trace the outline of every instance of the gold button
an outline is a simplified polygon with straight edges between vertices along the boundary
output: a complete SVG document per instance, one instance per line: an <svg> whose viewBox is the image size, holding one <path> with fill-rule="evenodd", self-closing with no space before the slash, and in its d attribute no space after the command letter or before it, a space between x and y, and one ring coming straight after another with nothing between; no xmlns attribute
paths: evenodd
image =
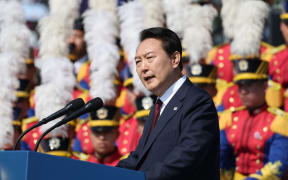
<svg viewBox="0 0 288 180"><path fill-rule="evenodd" d="M237 165L235 169L236 169L236 172L239 168Z"/></svg>
<svg viewBox="0 0 288 180"><path fill-rule="evenodd" d="M123 144L128 144L128 140L123 140Z"/></svg>
<svg viewBox="0 0 288 180"><path fill-rule="evenodd" d="M37 139L34 139L33 142L35 145L37 143Z"/></svg>
<svg viewBox="0 0 288 180"><path fill-rule="evenodd" d="M84 132L83 134L84 136L88 136L88 132Z"/></svg>
<svg viewBox="0 0 288 180"><path fill-rule="evenodd" d="M233 125L232 128L233 130L237 129L237 125Z"/></svg>
<svg viewBox="0 0 288 180"><path fill-rule="evenodd" d="M267 132L268 130L269 129L265 126L263 129L264 132Z"/></svg>
<svg viewBox="0 0 288 180"><path fill-rule="evenodd" d="M239 119L238 116L235 116L233 119L234 122L238 122Z"/></svg>
<svg viewBox="0 0 288 180"><path fill-rule="evenodd" d="M239 157L237 157L236 160L237 162L239 159Z"/></svg>
<svg viewBox="0 0 288 180"><path fill-rule="evenodd" d="M232 97L230 97L229 100L230 103L233 103L234 102L234 98Z"/></svg>
<svg viewBox="0 0 288 180"><path fill-rule="evenodd" d="M128 136L129 134L128 130L127 132L126 130L124 133L125 136Z"/></svg>
<svg viewBox="0 0 288 180"><path fill-rule="evenodd" d="M224 63L220 62L222 63L219 63L219 68L223 68L224 67Z"/></svg>
<svg viewBox="0 0 288 180"><path fill-rule="evenodd" d="M221 77L223 77L224 73L222 72L220 72L219 75Z"/></svg>
<svg viewBox="0 0 288 180"><path fill-rule="evenodd" d="M224 57L223 56L219 56L218 60L219 59L221 61L225 60L224 59Z"/></svg>
<svg viewBox="0 0 288 180"><path fill-rule="evenodd" d="M235 134L232 134L231 136L232 140L235 136Z"/></svg>
<svg viewBox="0 0 288 180"><path fill-rule="evenodd" d="M276 73L279 74L280 73L280 69L276 69Z"/></svg>
<svg viewBox="0 0 288 180"><path fill-rule="evenodd" d="M278 61L274 61L273 65L274 63L274 66L277 66L278 65Z"/></svg>
<svg viewBox="0 0 288 180"><path fill-rule="evenodd" d="M235 111L235 107L233 106L231 106L230 109L231 111Z"/></svg>
<svg viewBox="0 0 288 180"><path fill-rule="evenodd" d="M255 147L259 150L261 147L262 146L258 145Z"/></svg>
<svg viewBox="0 0 288 180"><path fill-rule="evenodd" d="M121 151L122 153L126 153L127 152L127 148L122 148Z"/></svg>
<svg viewBox="0 0 288 180"><path fill-rule="evenodd" d="M89 139L86 138L84 141L84 143L87 143L85 144L89 143Z"/></svg>
<svg viewBox="0 0 288 180"><path fill-rule="evenodd" d="M83 130L86 131L88 130L88 127L87 126L83 126Z"/></svg>
<svg viewBox="0 0 288 180"><path fill-rule="evenodd" d="M128 124L126 124L126 128L130 128L130 125Z"/></svg>
<svg viewBox="0 0 288 180"><path fill-rule="evenodd" d="M219 49L218 52L219 54L223 54L224 50L223 52L223 49Z"/></svg>
<svg viewBox="0 0 288 180"><path fill-rule="evenodd" d="M260 155L260 153L257 153L258 158Z"/></svg>
<svg viewBox="0 0 288 180"><path fill-rule="evenodd" d="M256 161L256 164L260 164L260 160L258 158Z"/></svg>
<svg viewBox="0 0 288 180"><path fill-rule="evenodd" d="M230 93L232 95L234 95L235 91L234 93L234 90L231 90Z"/></svg>
<svg viewBox="0 0 288 180"><path fill-rule="evenodd" d="M33 138L37 138L38 137L38 133L35 132L32 134Z"/></svg>

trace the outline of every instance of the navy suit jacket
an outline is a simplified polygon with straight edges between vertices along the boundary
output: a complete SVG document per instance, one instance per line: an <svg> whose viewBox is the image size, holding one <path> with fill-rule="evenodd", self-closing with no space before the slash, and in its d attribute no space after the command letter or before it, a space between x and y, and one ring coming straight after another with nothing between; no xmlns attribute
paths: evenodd
<svg viewBox="0 0 288 180"><path fill-rule="evenodd" d="M174 179L181 180L185 179L194 180L220 180L219 157L219 129L217 113L213 102L210 96L203 90L196 87L187 79L168 103L158 120L156 125L148 138L148 133L151 126L154 110L153 106L145 124L143 134L135 151L131 152L127 158L119 162L117 167L132 169L144 172L147 180L170 180Z"/></svg>

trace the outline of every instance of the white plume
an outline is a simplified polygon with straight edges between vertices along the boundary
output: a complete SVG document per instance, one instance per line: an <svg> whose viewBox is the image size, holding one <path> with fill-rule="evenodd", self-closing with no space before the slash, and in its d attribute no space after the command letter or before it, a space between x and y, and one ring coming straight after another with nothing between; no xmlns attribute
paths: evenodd
<svg viewBox="0 0 288 180"><path fill-rule="evenodd" d="M212 35L211 37L212 27L213 21L217 14L217 12L215 8L211 5L207 5L201 6L197 4L193 4L191 5L187 5L183 10L185 15L184 18L186 19L186 23L184 27L183 42L187 50L190 57L190 62L191 64L196 63L198 63L201 59L206 57L208 52L212 47Z"/></svg>
<svg viewBox="0 0 288 180"><path fill-rule="evenodd" d="M72 99L72 97L71 93L67 93L67 91L63 89L59 86L58 85L53 83L48 83L50 84L44 84L37 87L36 86L35 93L35 109L36 117L40 120L61 109ZM58 122L64 117L56 119L49 123L42 126L41 126L40 130L42 133L49 128ZM61 126L54 131L56 135L57 134L67 135L67 131L66 133L67 127L65 126Z"/></svg>
<svg viewBox="0 0 288 180"><path fill-rule="evenodd" d="M40 38L40 50L39 54L41 58L50 57L67 57L68 53L68 46L67 42L68 36L72 30L72 27L66 26L68 25L64 22L68 19L67 18L50 15L41 19L39 24Z"/></svg>
<svg viewBox="0 0 288 180"><path fill-rule="evenodd" d="M16 23L8 24L4 23L3 26L4 26L1 31L0 38L0 48L2 52L15 52L21 56L23 60L24 59L22 63L25 63L25 59L28 58L29 52L30 39L32 35L30 30L27 28L25 24Z"/></svg>
<svg viewBox="0 0 288 180"><path fill-rule="evenodd" d="M72 93L73 88L75 85L75 77L73 74L73 65L70 61L70 60L65 57L61 57L63 58L49 58L41 59L40 61L36 61L36 65L40 70L40 72L42 84L47 84L52 83L56 84L60 86L66 90Z"/></svg>
<svg viewBox="0 0 288 180"><path fill-rule="evenodd" d="M9 24L12 23L17 23L24 24L25 22L24 10L20 3L17 1L9 0L11 1L6 0L8 1L0 1L0 5L1 9L0 14L0 25L1 23L1 22L5 22Z"/></svg>
<svg viewBox="0 0 288 180"><path fill-rule="evenodd" d="M40 120L62 108L73 98L72 95L73 89L75 85L75 79L73 71L73 65L71 61L67 59L68 53L68 45L67 40L72 31L73 23L78 16L79 4L79 0L49 0L50 10L50 15L42 19L39 24L40 38L40 59L36 61L36 65L40 70L42 85L36 87L35 96L35 111L36 117ZM52 134L60 134L67 137L67 126L62 126L54 130ZM44 132L58 121L53 121L40 127L40 131Z"/></svg>
<svg viewBox="0 0 288 180"><path fill-rule="evenodd" d="M233 38L234 34L235 27L236 28L237 28L234 23L235 23L235 17L236 19L238 9L240 4L243 0L222 0L222 5L221 14L222 22L224 33L224 34L229 40Z"/></svg>
<svg viewBox="0 0 288 180"><path fill-rule="evenodd" d="M161 0L140 0L144 8L144 18L145 16L144 22L145 28L156 27L161 27L163 26L165 22L164 15L164 9L163 11Z"/></svg>
<svg viewBox="0 0 288 180"><path fill-rule="evenodd" d="M131 72L133 76L133 82L134 88L136 92L143 92L148 95L149 93L143 85L140 80L136 71L135 56L136 50L140 42L139 37L139 33L145 28L143 23L145 18L144 9L140 2L138 1L131 1L127 3L120 6L118 11L120 20L120 35L121 43L124 49L124 50L128 55L128 64Z"/></svg>
<svg viewBox="0 0 288 180"><path fill-rule="evenodd" d="M269 11L269 7L264 1L258 0L250 0L248 1L242 2L237 13L237 17L235 20L235 27L237 27L237 33L234 34L233 40L231 44L231 53L238 55L246 56L251 55L259 55L262 36L265 20L267 18Z"/></svg>
<svg viewBox="0 0 288 180"><path fill-rule="evenodd" d="M79 7L80 3L79 0L49 0L50 14L52 14L61 17L61 16L73 20L79 16ZM73 21L72 22L73 24Z"/></svg>
<svg viewBox="0 0 288 180"><path fill-rule="evenodd" d="M12 124L13 116L12 106L12 102L16 100L16 96L14 92L17 88L19 86L19 82L17 78L18 68L17 64L15 64L14 58L13 54L9 53L0 53L0 60L1 64L0 69L0 85L1 83L0 90L0 115L1 119L0 128L1 129L0 134L0 149L5 147L3 146L8 145L13 145L13 141L14 131Z"/></svg>
<svg viewBox="0 0 288 180"><path fill-rule="evenodd" d="M91 58L90 73L90 88L89 92L92 97L98 97L102 98L104 102L112 99L116 98L116 95L114 81L117 75L117 68L118 62L120 57L118 48L116 44L116 39L119 33L117 19L115 13L103 7L95 8L90 10L84 13L85 38L87 45L87 49L90 60ZM93 1L89 3L98 3L102 1Z"/></svg>
<svg viewBox="0 0 288 180"><path fill-rule="evenodd" d="M188 5L190 4L190 0L162 0L164 11L166 15L166 21L167 27L177 33L179 37L183 37L183 32L184 24L186 23L186 19L184 17L183 9Z"/></svg>
<svg viewBox="0 0 288 180"><path fill-rule="evenodd" d="M102 10L107 12L111 12L112 13L116 16L117 12L117 0L89 0L89 5L90 9L95 10Z"/></svg>
<svg viewBox="0 0 288 180"><path fill-rule="evenodd" d="M1 118L0 129L1 129L0 134L0 149L4 148L6 144L12 146L13 144L14 130L12 124L13 115L12 108L12 103L11 101L7 101L4 99L0 99L1 103L0 104L0 114Z"/></svg>
<svg viewBox="0 0 288 180"><path fill-rule="evenodd" d="M0 85L1 83L0 91L0 115L1 119L0 128L0 149L7 145L13 145L14 130L12 124L13 116L12 103L16 100L16 96L14 92L19 86L18 74L25 71L25 60L28 56L29 50L29 40L31 35L29 30L25 25L24 15L24 11L19 2L15 0L9 1L0 1L0 5L1 9L0 14L0 60L1 64L0 69Z"/></svg>

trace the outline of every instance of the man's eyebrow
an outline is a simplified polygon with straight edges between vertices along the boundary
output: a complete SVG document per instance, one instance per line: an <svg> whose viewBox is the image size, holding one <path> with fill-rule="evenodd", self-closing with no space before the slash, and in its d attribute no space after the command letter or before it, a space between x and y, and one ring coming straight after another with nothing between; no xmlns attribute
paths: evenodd
<svg viewBox="0 0 288 180"><path fill-rule="evenodd" d="M148 52L143 55L144 57L150 54L151 53L155 53L152 51L150 51ZM142 57L140 56L135 56L134 60L135 59L140 59Z"/></svg>

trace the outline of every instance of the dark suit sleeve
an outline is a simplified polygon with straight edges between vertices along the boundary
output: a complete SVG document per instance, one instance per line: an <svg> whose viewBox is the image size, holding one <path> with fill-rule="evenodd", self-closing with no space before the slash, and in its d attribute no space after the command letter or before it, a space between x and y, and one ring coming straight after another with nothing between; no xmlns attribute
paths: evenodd
<svg viewBox="0 0 288 180"><path fill-rule="evenodd" d="M147 180L173 179L177 179L177 177L182 177L186 174L197 173L198 168L204 168L201 165L203 161L207 161L212 156L216 156L217 153L211 154L211 151L218 152L219 155L219 131L218 118L216 110L214 104L209 96L205 94L201 93L196 99L196 101L192 101L187 98L184 104L184 108L181 112L180 117L180 136L178 141L178 145L170 152L166 159L162 162L156 162L155 164L151 164L150 168L146 170L145 174ZM216 163L210 165L217 167Z"/></svg>

